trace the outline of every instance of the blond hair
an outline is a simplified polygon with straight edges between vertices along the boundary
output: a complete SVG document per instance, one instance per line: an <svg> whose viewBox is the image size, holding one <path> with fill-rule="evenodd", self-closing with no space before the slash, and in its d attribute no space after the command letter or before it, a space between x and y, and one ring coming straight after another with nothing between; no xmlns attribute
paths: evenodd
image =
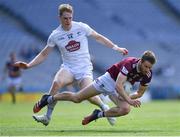
<svg viewBox="0 0 180 137"><path fill-rule="evenodd" d="M144 52L141 58L142 62L147 61L151 63L151 64L155 64L156 63L156 59L155 54L151 51L148 50Z"/></svg>
<svg viewBox="0 0 180 137"><path fill-rule="evenodd" d="M64 11L68 12L73 13L73 7L69 4L61 4L60 6L59 4L58 12L59 16L62 16L63 12L66 12Z"/></svg>

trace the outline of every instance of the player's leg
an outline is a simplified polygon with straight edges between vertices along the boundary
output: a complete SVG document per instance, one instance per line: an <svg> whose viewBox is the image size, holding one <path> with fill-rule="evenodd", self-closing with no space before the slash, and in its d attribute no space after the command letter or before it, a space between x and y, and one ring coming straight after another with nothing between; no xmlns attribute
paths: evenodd
<svg viewBox="0 0 180 137"><path fill-rule="evenodd" d="M88 101L93 104L101 108L101 110L106 111L109 109L109 106L103 102L99 96L94 96L90 98L89 97ZM89 77L85 77L87 78L82 79L79 84L80 84L80 88L84 88L85 87L91 83L92 83L92 79ZM116 120L115 118L111 117L107 117L108 122L112 125L114 125Z"/></svg>
<svg viewBox="0 0 180 137"><path fill-rule="evenodd" d="M90 98L91 97L98 95L99 93L94 87L92 84L89 85L86 87L77 92L63 91L65 92L59 93L53 96L49 96L46 100L50 105L52 102L61 101L71 101L75 103L79 103Z"/></svg>
<svg viewBox="0 0 180 137"><path fill-rule="evenodd" d="M73 82L74 79L73 76L67 69L61 68L56 74L50 89L49 91L49 95L53 95L57 94L58 91L63 87ZM40 122L44 124L44 125L48 125L51 118L52 113L54 108L56 104L56 102L52 102L54 103L49 104L47 108L47 111L45 115L38 116L34 115L33 118L38 122ZM38 103L36 103L33 109L34 112L37 113L41 108L45 106L47 104L42 104L41 102L47 98L47 95L44 95ZM40 107L40 109L39 108L37 107Z"/></svg>
<svg viewBox="0 0 180 137"><path fill-rule="evenodd" d="M92 85L94 84L91 84L86 87L77 92L73 92L75 93L69 91L65 91L61 93L59 93L55 95L43 95L45 96L42 101L42 104L46 104L44 106L48 104L52 104L53 102L62 101L71 101L75 103L79 103L90 98L91 97L95 96L99 94L100 94L100 92L96 90L96 88Z"/></svg>
<svg viewBox="0 0 180 137"><path fill-rule="evenodd" d="M16 85L15 87L16 82L15 84L16 80L15 82L16 79L8 77L10 78L7 79L8 91L10 94L12 99L12 103L15 104L16 102L16 98L15 94L16 90Z"/></svg>
<svg viewBox="0 0 180 137"><path fill-rule="evenodd" d="M112 107L112 108L105 112L105 117L110 116L118 117L121 116L127 115L130 111L130 106L126 101L125 102L123 98L119 97L116 95L111 95L109 96L110 98L114 103L115 105L116 103L116 107Z"/></svg>
<svg viewBox="0 0 180 137"><path fill-rule="evenodd" d="M54 95L58 93L59 90L65 86L70 84L73 83L74 79L73 75L69 70L62 68L64 69L60 69L60 71L58 71L56 75L52 85L49 92L50 95ZM56 105L56 102L53 103L49 105L48 104L48 109L46 115L49 117L51 117L52 113L53 110L55 105Z"/></svg>
<svg viewBox="0 0 180 137"><path fill-rule="evenodd" d="M73 75L67 70L63 68L61 68L56 74L51 86L50 90L49 91L49 95L53 95L57 94L58 90L65 86L66 85L67 85L73 82ZM48 95L43 95L40 101L36 103L36 104L33 109L34 113L37 113L38 112L45 106L44 103L40 103L45 101L42 100L46 100L47 96ZM51 107L52 109L52 106Z"/></svg>
<svg viewBox="0 0 180 137"><path fill-rule="evenodd" d="M92 114L88 116L83 119L82 124L85 125L99 118L106 117L117 117L127 115L130 111L130 106L127 102L115 95L111 95L110 98L116 105L116 107L113 107L106 111L103 111L105 112L95 109L97 110L94 110Z"/></svg>
<svg viewBox="0 0 180 137"><path fill-rule="evenodd" d="M58 101L59 100L64 101L62 100L67 101L71 101L75 103L80 103L80 102L98 94L100 93L95 89L93 85L92 84L90 85L76 93L70 92L65 92L59 93L53 96L51 95L44 95L44 98L40 100L42 101L41 103L46 105L46 104L50 103L48 104L53 104L53 103ZM47 116L48 115L43 115L39 116L33 115L33 118L38 122L40 122L46 126L48 125L50 120Z"/></svg>
<svg viewBox="0 0 180 137"><path fill-rule="evenodd" d="M15 104L16 102L16 98L15 94L16 90L16 87L12 85L9 85L8 90L8 91L10 94L12 98L12 103Z"/></svg>
<svg viewBox="0 0 180 137"><path fill-rule="evenodd" d="M17 78L16 83L16 91L23 92L23 88L22 77L21 76Z"/></svg>
<svg viewBox="0 0 180 137"><path fill-rule="evenodd" d="M87 77L85 78L80 81L79 80L79 85L80 89L82 89L91 84L93 81L91 77ZM103 103L99 97L98 96L94 96L90 98L88 98L88 100L89 102L100 107L104 104Z"/></svg>

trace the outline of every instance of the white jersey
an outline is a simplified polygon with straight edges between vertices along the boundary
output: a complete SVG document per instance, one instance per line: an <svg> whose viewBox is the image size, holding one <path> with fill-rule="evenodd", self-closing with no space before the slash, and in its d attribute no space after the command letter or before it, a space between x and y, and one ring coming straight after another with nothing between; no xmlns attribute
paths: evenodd
<svg viewBox="0 0 180 137"><path fill-rule="evenodd" d="M48 39L47 45L51 47L57 46L59 49L61 53L63 62L63 65L67 66L71 69L80 71L83 68L90 68L92 71L92 65L91 61L88 47L88 43L87 36L91 35L93 29L88 26L88 25L81 22L76 22L72 21L72 26L70 30L68 31L64 31L61 25L52 32Z"/></svg>

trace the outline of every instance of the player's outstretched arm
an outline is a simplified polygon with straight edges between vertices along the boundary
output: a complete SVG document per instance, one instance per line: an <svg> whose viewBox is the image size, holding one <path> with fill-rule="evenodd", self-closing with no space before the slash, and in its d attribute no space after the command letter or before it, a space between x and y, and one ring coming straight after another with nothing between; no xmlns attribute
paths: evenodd
<svg viewBox="0 0 180 137"><path fill-rule="evenodd" d="M119 47L110 40L104 36L100 34L95 31L93 31L91 35L91 36L95 38L96 40L97 41L102 44L106 46L115 50L124 55L127 55L128 54L128 50L125 48Z"/></svg>
<svg viewBox="0 0 180 137"><path fill-rule="evenodd" d="M13 65L19 67L23 69L27 69L35 66L43 62L47 57L49 53L52 49L52 47L46 46L32 61L28 63L20 61L17 62Z"/></svg>
<svg viewBox="0 0 180 137"><path fill-rule="evenodd" d="M28 64L25 62L19 61L17 62L13 65L22 69L27 69L28 68Z"/></svg>
<svg viewBox="0 0 180 137"><path fill-rule="evenodd" d="M130 95L131 99L136 99L142 97L145 91L147 90L148 86L145 86L139 85L139 89L137 90L138 91Z"/></svg>

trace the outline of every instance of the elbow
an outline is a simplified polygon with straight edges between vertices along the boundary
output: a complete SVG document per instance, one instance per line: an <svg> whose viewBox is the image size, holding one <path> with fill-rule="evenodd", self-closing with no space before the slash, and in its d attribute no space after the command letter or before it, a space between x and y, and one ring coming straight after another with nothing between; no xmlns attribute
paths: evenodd
<svg viewBox="0 0 180 137"><path fill-rule="evenodd" d="M97 36L96 39L96 41L101 43L101 39L100 36Z"/></svg>
<svg viewBox="0 0 180 137"><path fill-rule="evenodd" d="M95 37L96 41L100 42L103 41L103 37L104 38L101 34L97 33L97 35Z"/></svg>
<svg viewBox="0 0 180 137"><path fill-rule="evenodd" d="M141 98L143 95L144 94L138 94L138 98Z"/></svg>

